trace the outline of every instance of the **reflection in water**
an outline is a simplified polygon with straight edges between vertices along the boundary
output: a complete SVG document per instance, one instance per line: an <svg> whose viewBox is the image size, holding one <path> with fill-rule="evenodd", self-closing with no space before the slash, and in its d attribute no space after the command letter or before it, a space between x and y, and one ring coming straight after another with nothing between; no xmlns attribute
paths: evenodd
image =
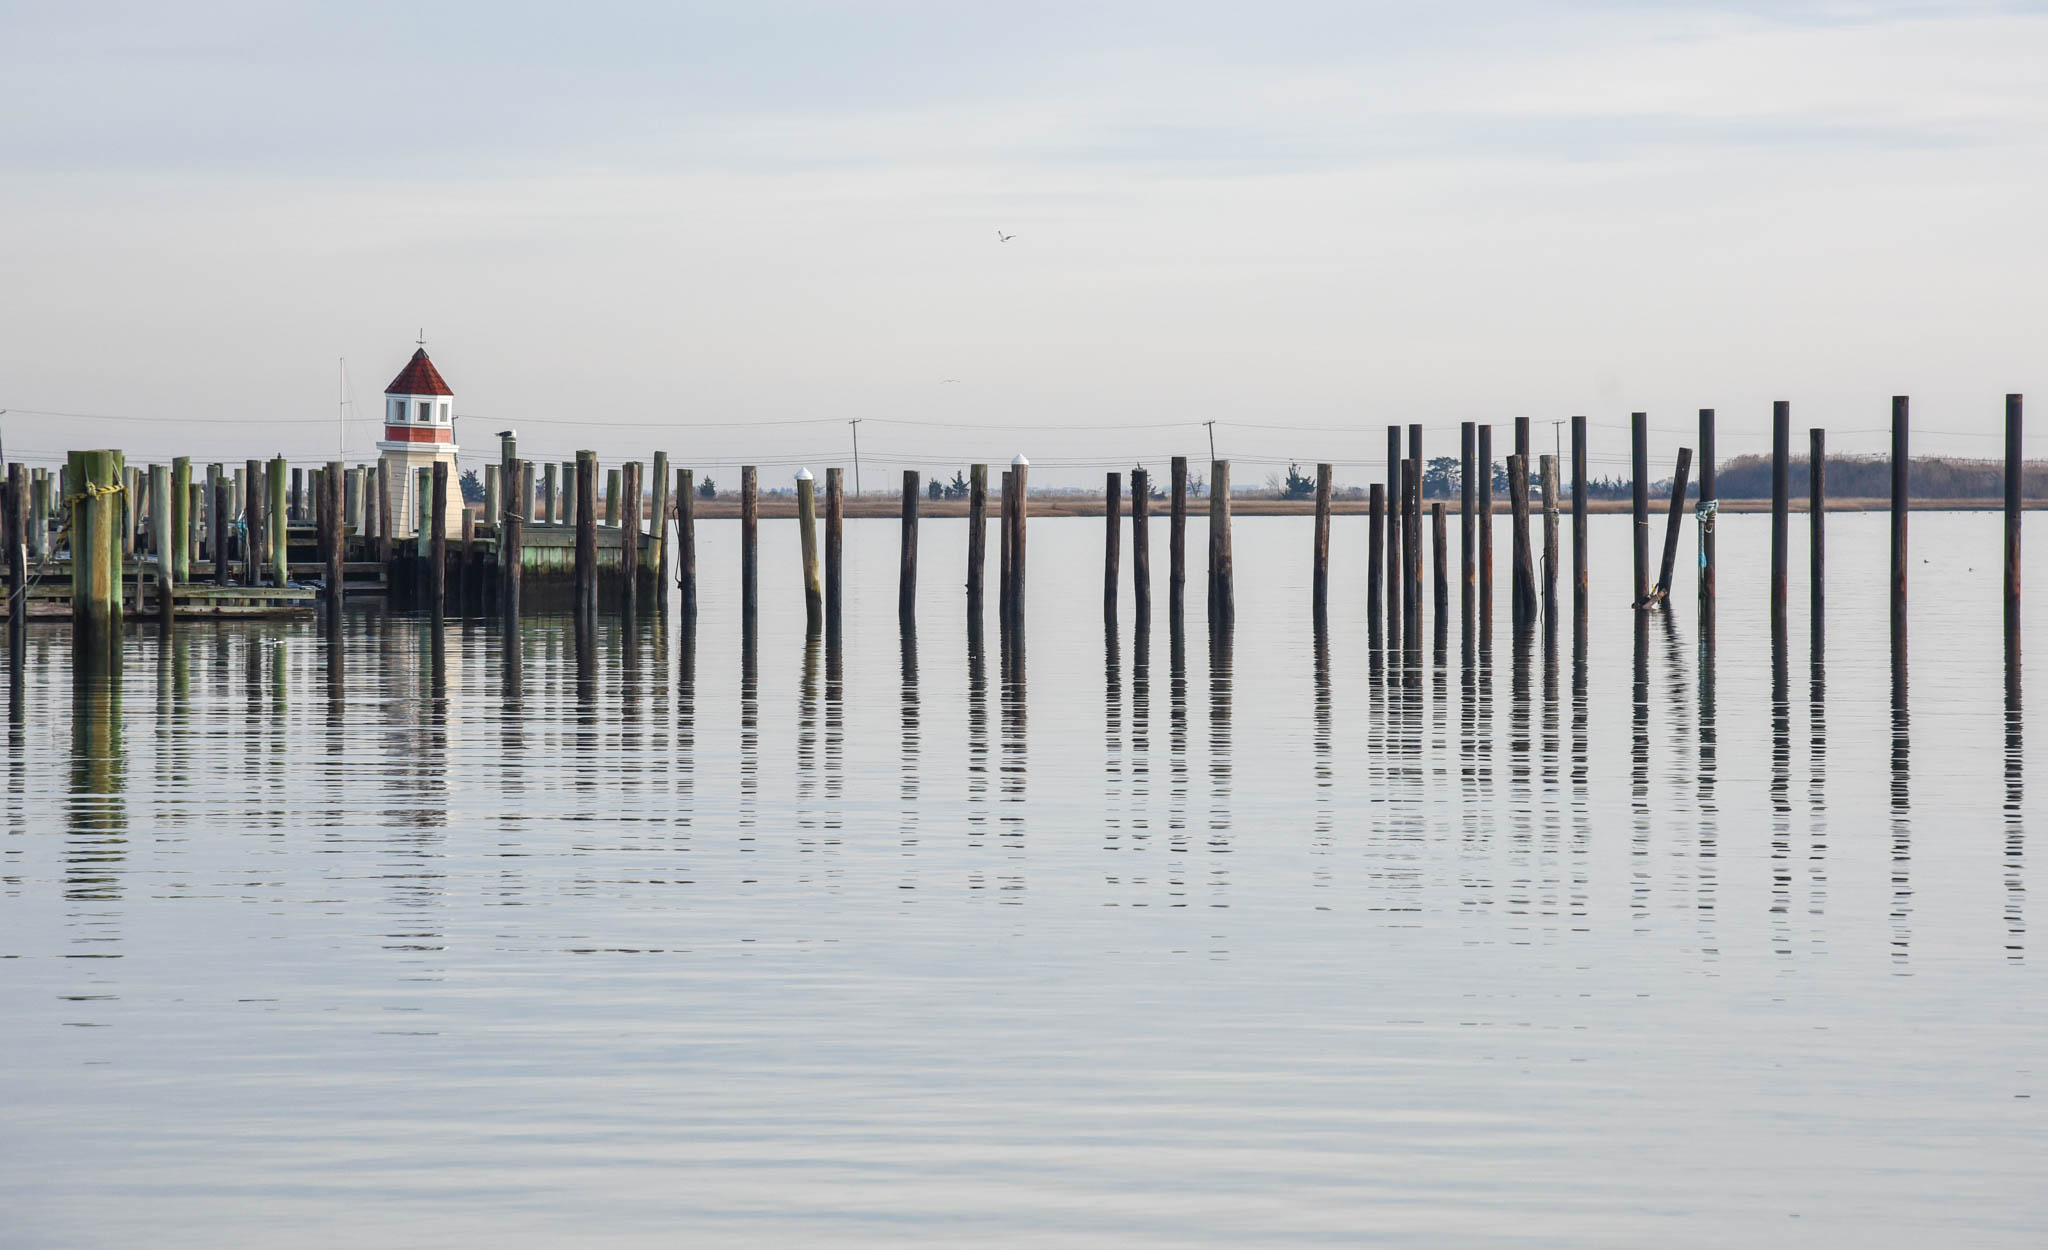
<svg viewBox="0 0 2048 1250"><path fill-rule="evenodd" d="M2024 805L2024 768L2020 635L2016 621L2010 624L2005 635L2004 680L2004 751L2003 756L2006 883L2005 915L2008 957L2016 961L2024 960L2024 852L2025 848Z"/></svg>
<svg viewBox="0 0 2048 1250"><path fill-rule="evenodd" d="M1910 950L1911 881L1910 722L1905 635L1903 629L1894 628L1891 656L1891 769L1892 897L1893 950L1894 958L1903 964Z"/></svg>
<svg viewBox="0 0 2048 1250"><path fill-rule="evenodd" d="M1210 630L1210 776L1211 792L1208 849L1212 855L1225 855L1232 851L1232 654L1235 626L1228 619L1212 623ZM1229 885L1229 870L1219 861L1210 867L1211 907L1228 907L1227 897L1219 891Z"/></svg>
<svg viewBox="0 0 2048 1250"><path fill-rule="evenodd" d="M1326 861L1332 850L1335 816L1334 791L1335 769L1333 734L1333 703L1330 665L1329 630L1326 615L1318 612L1314 619L1313 652L1315 816L1311 841L1312 853L1320 860ZM1332 883L1332 875L1325 861L1314 867L1313 881L1316 888L1328 888Z"/></svg>
<svg viewBox="0 0 2048 1250"><path fill-rule="evenodd" d="M1810 662L1809 696L1808 871L1808 915L1814 918L1825 916L1826 908L1828 833L1827 810L1827 756L1826 669L1823 651L1816 646ZM1815 946L1822 945L1822 927L1817 922L1812 925Z"/></svg>
<svg viewBox="0 0 2048 1250"><path fill-rule="evenodd" d="M1774 951L1781 956L1792 954L1789 924L1791 881L1790 849L1792 807L1790 795L1791 741L1791 714L1786 630L1781 616L1772 634L1770 719L1771 733L1771 780L1769 789L1771 812L1770 856L1771 892L1770 910Z"/></svg>
<svg viewBox="0 0 2048 1250"><path fill-rule="evenodd" d="M899 717L900 721L899 842L903 849L905 878L898 884L905 891L916 889L915 872L919 825L921 723L917 639L914 619L904 618L899 633L901 690Z"/></svg>
<svg viewBox="0 0 2048 1250"><path fill-rule="evenodd" d="M741 634L741 656L739 698L739 748L737 825L740 831L739 841L743 851L753 851L760 782L759 670L758 665L758 616L753 611L743 611ZM745 880L750 884L755 880L750 877Z"/></svg>
<svg viewBox="0 0 2048 1250"><path fill-rule="evenodd" d="M694 826L697 766L696 752L697 716L697 687L696 672L697 638L696 622L692 613L679 613L677 641L677 663L675 728L673 753L676 765L676 821L686 838Z"/></svg>
<svg viewBox="0 0 2048 1250"><path fill-rule="evenodd" d="M127 788L121 677L80 665L73 670L71 771L67 805L66 898L79 901L111 902L120 900L121 866L127 854ZM93 943L113 941L111 912L83 913L80 918L90 936L81 940Z"/></svg>
<svg viewBox="0 0 2048 1250"><path fill-rule="evenodd" d="M1651 808L1649 788L1650 720L1648 664L1648 610L1637 608L1633 613L1633 656L1630 705L1631 721L1630 781L1632 906L1638 932L1647 928L1652 880L1650 861Z"/></svg>
<svg viewBox="0 0 2048 1250"><path fill-rule="evenodd" d="M988 816L987 808L990 783L990 750L988 704L988 684L983 625L980 613L971 613L968 620L967 661L967 816L971 846L980 846L987 834ZM974 872L973 889L987 888L978 868Z"/></svg>
<svg viewBox="0 0 2048 1250"><path fill-rule="evenodd" d="M1169 661L1169 794L1168 813L1169 851L1175 856L1185 856L1189 851L1187 808L1190 781L1188 699L1185 636L1181 613L1176 611L1171 615ZM1176 901L1173 906L1185 906L1186 867L1184 859L1169 859L1168 875L1169 893Z"/></svg>

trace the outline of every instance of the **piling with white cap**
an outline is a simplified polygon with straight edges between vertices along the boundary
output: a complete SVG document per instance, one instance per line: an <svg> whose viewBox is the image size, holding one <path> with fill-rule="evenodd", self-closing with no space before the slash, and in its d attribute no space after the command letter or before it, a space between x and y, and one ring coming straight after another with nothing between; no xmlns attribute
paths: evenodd
<svg viewBox="0 0 2048 1250"><path fill-rule="evenodd" d="M815 522L815 487L812 472L804 466L796 474L797 510L806 610L807 630L815 632L823 626L823 600L818 568Z"/></svg>

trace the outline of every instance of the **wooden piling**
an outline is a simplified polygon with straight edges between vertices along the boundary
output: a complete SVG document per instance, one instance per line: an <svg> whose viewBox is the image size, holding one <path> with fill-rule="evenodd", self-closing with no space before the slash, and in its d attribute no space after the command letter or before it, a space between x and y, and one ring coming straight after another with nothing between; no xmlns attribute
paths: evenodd
<svg viewBox="0 0 2048 1250"><path fill-rule="evenodd" d="M1120 552L1121 498L1121 474L1113 471L1106 474L1105 485L1105 527L1103 609L1105 624L1113 626L1117 618L1118 589L1121 571Z"/></svg>
<svg viewBox="0 0 2048 1250"><path fill-rule="evenodd" d="M1381 627L1382 599L1386 544L1385 535L1386 491L1384 483L1370 483L1368 490L1368 512L1369 526L1367 596L1369 626L1375 633Z"/></svg>
<svg viewBox="0 0 2048 1250"><path fill-rule="evenodd" d="M696 497L693 469L678 470L676 478L677 534L677 572L679 604L686 630L694 627L697 610L697 568L694 523L694 508ZM832 500L828 499L828 576L836 586L836 557L830 514ZM828 470L828 486L832 477L838 470Z"/></svg>
<svg viewBox="0 0 2048 1250"><path fill-rule="evenodd" d="M1703 408L1698 412L1698 511L1700 515L1698 592L1703 616L1711 618L1716 602L1716 583L1717 461L1715 444L1716 424L1715 409Z"/></svg>
<svg viewBox="0 0 2048 1250"><path fill-rule="evenodd" d="M1789 449L1790 427L1789 405L1788 401L1775 401L1773 405L1771 469L1771 565L1770 604L1774 628L1781 625L1786 617L1789 564Z"/></svg>
<svg viewBox="0 0 2048 1250"><path fill-rule="evenodd" d="M999 623L1006 632L1011 623L1011 597L1014 561L1012 523L1015 506L1013 473L1006 468L1001 474L1000 519L999 604Z"/></svg>
<svg viewBox="0 0 2048 1250"><path fill-rule="evenodd" d="M1891 553L1890 618L1892 639L1895 647L1902 647L1907 635L1908 552L1908 516L1910 505L1910 465L1909 398L1895 395L1892 400L1891 450Z"/></svg>
<svg viewBox="0 0 2048 1250"><path fill-rule="evenodd" d="M577 501L580 494L577 483L578 479L574 460L563 464L562 471L561 520L563 524L575 525L580 514Z"/></svg>
<svg viewBox="0 0 2048 1250"><path fill-rule="evenodd" d="M1649 568L1647 413L1631 413L1632 500L1633 606L1640 610L1647 609L1650 589Z"/></svg>
<svg viewBox="0 0 2048 1250"><path fill-rule="evenodd" d="M231 531L230 510L230 480L224 476L217 476L214 481L210 505L209 531L212 536L212 570L216 586L229 585L231 568L228 537Z"/></svg>
<svg viewBox="0 0 2048 1250"><path fill-rule="evenodd" d="M1464 421L1460 428L1460 479L1459 500L1461 573L1460 594L1461 617L1468 627L1476 613L1477 570L1477 553L1476 546L1477 520L1475 515L1476 491L1477 425L1472 421Z"/></svg>
<svg viewBox="0 0 2048 1250"><path fill-rule="evenodd" d="M576 512L576 534L574 591L576 612L584 618L595 617L597 606L596 480L597 465L594 451L577 451L573 481Z"/></svg>
<svg viewBox="0 0 2048 1250"><path fill-rule="evenodd" d="M189 556L190 536L194 521L190 505L191 485L191 461L189 457L175 457L172 463L170 486L170 519L172 574L177 584L185 584L191 580Z"/></svg>
<svg viewBox="0 0 2048 1250"><path fill-rule="evenodd" d="M176 582L176 564L174 552L176 546L174 513L172 508L171 471L166 465L152 465L149 470L150 485L149 524L154 573L154 588L159 619L166 630L174 624L174 593ZM136 607L141 608L139 592Z"/></svg>
<svg viewBox="0 0 2048 1250"><path fill-rule="evenodd" d="M1230 461L1219 459L1211 462L1209 522L1209 619L1212 626L1226 627L1234 623L1234 577L1230 528Z"/></svg>
<svg viewBox="0 0 2048 1250"><path fill-rule="evenodd" d="M1518 627L1530 624L1536 615L1532 552L1529 528L1529 483L1526 463L1519 454L1508 457L1507 466L1509 484L1513 573L1511 584L1512 622Z"/></svg>
<svg viewBox="0 0 2048 1250"><path fill-rule="evenodd" d="M1681 448L1677 456L1667 516L1667 524L1659 574L1653 597L1660 603L1667 603L1673 574L1688 487L1693 452L1690 448Z"/></svg>
<svg viewBox="0 0 2048 1250"><path fill-rule="evenodd" d="M40 564L48 550L49 524L51 511L50 480L47 471L37 471L31 479L29 517L29 527L26 539L27 554L30 559Z"/></svg>
<svg viewBox="0 0 2048 1250"><path fill-rule="evenodd" d="M1151 613L1151 583L1148 524L1149 514L1149 473L1140 467L1131 471L1131 516L1134 605L1140 631L1145 628Z"/></svg>
<svg viewBox="0 0 2048 1250"><path fill-rule="evenodd" d="M795 484L802 581L804 592L807 632L822 629L824 607L817 548L815 481L809 470L805 468L799 471Z"/></svg>
<svg viewBox="0 0 2048 1250"><path fill-rule="evenodd" d="M825 581L824 594L827 633L836 639L842 624L842 577L844 493L843 488L843 468L830 466L826 472Z"/></svg>
<svg viewBox="0 0 2048 1250"><path fill-rule="evenodd" d="M287 523L302 522L306 519L306 501L303 469L295 468L289 470L289 484L290 492L286 510L283 515Z"/></svg>
<svg viewBox="0 0 2048 1250"><path fill-rule="evenodd" d="M345 562L345 507L344 466L340 460L327 463L323 483L323 556L326 578L326 600L331 614L338 612L345 604L344 570Z"/></svg>
<svg viewBox="0 0 2048 1250"><path fill-rule="evenodd" d="M758 619L758 478L756 466L746 465L741 467L741 597L743 622L752 623Z"/></svg>
<svg viewBox="0 0 2048 1250"><path fill-rule="evenodd" d="M1407 520L1407 492L1405 482L1405 458L1402 454L1401 426L1389 425L1387 431L1388 469L1386 486L1390 512L1387 532L1386 573L1387 612L1390 630L1399 632L1405 619L1403 607L1407 568L1403 551L1403 538Z"/></svg>
<svg viewBox="0 0 2048 1250"><path fill-rule="evenodd" d="M1517 417L1514 421L1515 454L1521 456L1526 474L1534 462L1531 444L1531 419L1527 417Z"/></svg>
<svg viewBox="0 0 2048 1250"><path fill-rule="evenodd" d="M560 500L559 487L559 464L550 461L544 468L542 491L543 508L540 519L543 524L560 524L561 516L558 505Z"/></svg>
<svg viewBox="0 0 2048 1250"><path fill-rule="evenodd" d="M1315 616L1320 619L1327 615L1328 598L1329 550L1333 477L1333 464L1319 463L1317 467L1313 548L1312 593L1312 605Z"/></svg>
<svg viewBox="0 0 2048 1250"><path fill-rule="evenodd" d="M506 623L517 622L522 612L523 588L524 540L527 524L526 507L514 507L506 510L499 540L499 552L501 613ZM530 497L533 480L534 466L526 461L515 459L508 466L509 479L519 487L516 497L523 501Z"/></svg>
<svg viewBox="0 0 2048 1250"><path fill-rule="evenodd" d="M281 588L289 585L288 548L289 510L288 493L290 471L283 457L275 457L267 465L266 481L268 500L265 510L266 518L265 537L269 575L273 584Z"/></svg>
<svg viewBox="0 0 2048 1250"><path fill-rule="evenodd" d="M123 617L120 527L122 514L119 496L125 491L125 462L119 451L100 449L69 452L67 459L71 537L72 610L75 643L83 660L95 667L118 663Z"/></svg>
<svg viewBox="0 0 2048 1250"><path fill-rule="evenodd" d="M1538 456L1540 490L1543 521L1542 613L1545 621L1555 621L1557 613L1557 592L1559 557L1559 466L1555 453Z"/></svg>
<svg viewBox="0 0 2048 1250"><path fill-rule="evenodd" d="M1477 430L1478 462L1478 501L1477 512L1479 569L1478 614L1482 630L1490 630L1494 612L1493 600L1494 584L1494 541L1492 537L1493 493L1492 426L1483 423Z"/></svg>
<svg viewBox="0 0 2048 1250"><path fill-rule="evenodd" d="M622 493L620 522L622 544L621 565L623 585L623 609L630 618L638 610L643 500L641 479L642 465L636 460L627 462L620 471Z"/></svg>
<svg viewBox="0 0 2048 1250"><path fill-rule="evenodd" d="M1822 634L1825 602L1825 560L1826 464L1825 431L1818 427L1809 429L1809 497L1810 575L1809 599L1812 636L1817 646Z"/></svg>
<svg viewBox="0 0 2048 1250"><path fill-rule="evenodd" d="M1414 605L1413 615L1418 624L1421 619L1421 607L1424 585L1425 557L1422 549L1424 526L1425 462L1421 454L1422 432L1419 423L1409 426L1410 470L1414 486L1411 498L1408 540L1415 547L1410 559L1410 578L1408 593Z"/></svg>
<svg viewBox="0 0 2048 1250"><path fill-rule="evenodd" d="M143 487L143 475L140 469L131 466L124 469L124 480L126 487L122 501L122 537L124 558L136 554L136 544L143 526L144 518L140 511L146 496Z"/></svg>
<svg viewBox="0 0 2048 1250"><path fill-rule="evenodd" d="M242 503L243 513L243 580L245 585L253 587L260 584L263 560L262 554L266 548L264 515L266 499L263 466L257 460L248 460L244 466Z"/></svg>
<svg viewBox="0 0 2048 1250"><path fill-rule="evenodd" d="M1449 599L1449 585L1447 543L1447 526L1444 503L1440 500L1431 502L1430 508L1434 573L1434 605L1438 629L1446 628Z"/></svg>
<svg viewBox="0 0 2048 1250"><path fill-rule="evenodd" d="M899 551L899 623L914 627L916 609L919 502L921 483L919 472L905 469L902 476L901 516Z"/></svg>
<svg viewBox="0 0 2048 1250"><path fill-rule="evenodd" d="M1015 509L1012 537L1011 572L1012 576L1011 601L1014 625L1021 629L1026 621L1027 583L1028 485L1028 461L1020 454L1013 459L1011 469Z"/></svg>
<svg viewBox="0 0 2048 1250"><path fill-rule="evenodd" d="M656 608L665 609L668 601L666 590L670 577L670 545L668 537L668 519L671 511L669 458L666 452L658 451L653 454L649 528L655 591L654 595Z"/></svg>
<svg viewBox="0 0 2048 1250"><path fill-rule="evenodd" d="M977 622L983 619L987 506L987 466L984 462L970 465L966 584L967 608L969 619Z"/></svg>
<svg viewBox="0 0 2048 1250"><path fill-rule="evenodd" d="M2022 444L2023 396L2015 393L2005 395L2004 554L2004 587L2005 627L2011 652L2016 657L2021 618L2021 532L2024 478L2024 464Z"/></svg>
<svg viewBox="0 0 2048 1250"><path fill-rule="evenodd" d="M1587 522L1588 423L1584 415L1571 418L1573 589L1575 618L1585 616L1589 605L1589 574Z"/></svg>
<svg viewBox="0 0 2048 1250"><path fill-rule="evenodd" d="M620 503L622 484L622 474L620 469L614 468L606 471L605 480L604 513L604 525L609 528L617 528L620 523Z"/></svg>
<svg viewBox="0 0 2048 1250"><path fill-rule="evenodd" d="M429 554L429 600L431 611L437 619L444 615L446 603L446 569L447 491L450 466L446 460L436 459L431 467L431 496Z"/></svg>
<svg viewBox="0 0 2048 1250"><path fill-rule="evenodd" d="M8 614L10 643L16 656L20 655L26 623L28 564L26 538L28 511L29 478L22 463L17 462L6 465L6 487L4 501L4 514L0 514L0 521L4 521L4 533L0 533L0 542L4 542L8 580ZM129 493L131 499L134 493L132 486Z"/></svg>
<svg viewBox="0 0 2048 1250"><path fill-rule="evenodd" d="M456 584L455 599L458 606L458 614L467 616L474 588L478 588L482 579L480 554L476 544L478 513L465 506L461 515L459 545L456 561ZM500 560L502 556L503 530L500 526ZM502 580L498 589L502 600ZM480 589L475 596L481 600Z"/></svg>
<svg viewBox="0 0 2048 1250"><path fill-rule="evenodd" d="M1419 458L1412 457L1404 462L1403 554L1404 558L1404 606L1405 610L1404 639L1409 647L1420 649L1423 618L1422 591L1424 562L1421 502L1422 472Z"/></svg>
<svg viewBox="0 0 2048 1250"><path fill-rule="evenodd" d="M1186 456L1171 457L1169 533L1170 589L1170 612L1177 617L1182 613L1186 578L1185 537L1188 489Z"/></svg>

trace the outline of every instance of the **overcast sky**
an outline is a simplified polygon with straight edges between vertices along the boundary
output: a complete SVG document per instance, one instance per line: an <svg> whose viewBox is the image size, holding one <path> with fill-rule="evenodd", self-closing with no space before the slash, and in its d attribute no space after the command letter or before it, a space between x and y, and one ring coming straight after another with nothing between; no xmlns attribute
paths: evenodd
<svg viewBox="0 0 2048 1250"><path fill-rule="evenodd" d="M342 373L362 415L344 429L350 459L373 455L382 393L420 334L455 390L461 442L486 456L507 424L534 457L669 451L682 463L760 462L764 481L849 460L848 419L858 417L868 475L1030 454L1043 481L1099 480L1100 469L1206 450L1205 420L1246 482L1290 458L1339 460L1341 481L1377 476L1388 421L1423 421L1433 450L1454 451L1458 421L1592 417L1597 471L1626 470L1626 414L1650 411L1661 465L1707 405L1722 412L1722 454L1762 448L1774 397L1845 450L1881 450L1890 394L1913 395L1920 450L1995 455L2004 391L2048 392L2048 6L2027 4L1062 3L571 4L0 3L0 408L10 458L109 444L135 457L334 456Z"/></svg>

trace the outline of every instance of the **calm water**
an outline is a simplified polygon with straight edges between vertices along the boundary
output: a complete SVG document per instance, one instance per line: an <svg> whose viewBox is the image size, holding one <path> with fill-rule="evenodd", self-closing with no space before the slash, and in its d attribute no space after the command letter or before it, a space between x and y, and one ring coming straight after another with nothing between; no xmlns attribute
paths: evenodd
<svg viewBox="0 0 2048 1250"><path fill-rule="evenodd" d="M1455 621L1443 651L1376 659L1365 632L1362 520L1339 520L1331 626L1320 646L1306 609L1308 520L1244 519L1236 529L1241 619L1229 641L1208 636L1197 570L1180 643L1160 597L1148 639L1098 620L1100 520L1037 521L1026 664L968 647L959 588L963 522L926 522L920 636L906 647L896 632L893 524L848 526L848 634L837 651L805 640L790 525L764 525L762 624L750 650L736 621L737 526L701 525L705 603L693 644L667 622L606 620L582 646L567 620L529 620L510 665L497 628L351 613L338 648L313 624L136 631L117 688L73 682L64 632L36 633L10 711L0 895L0 1244L11 1246L550 1246L963 1244L2038 1245L2048 1236L2048 982L2031 915L2046 778L2000 643L1995 516L1916 516L1913 635L1903 675L1887 650L1884 516L1833 517L1826 663L1811 663L1804 584L1795 579L1790 646L1774 657L1764 607L1768 518L1723 518L1722 612L1709 661L1689 591L1639 634L1626 607L1627 518L1595 517L1591 636L1516 641L1503 618L1467 669ZM2048 656L2048 562L2035 542L2027 629Z"/></svg>

